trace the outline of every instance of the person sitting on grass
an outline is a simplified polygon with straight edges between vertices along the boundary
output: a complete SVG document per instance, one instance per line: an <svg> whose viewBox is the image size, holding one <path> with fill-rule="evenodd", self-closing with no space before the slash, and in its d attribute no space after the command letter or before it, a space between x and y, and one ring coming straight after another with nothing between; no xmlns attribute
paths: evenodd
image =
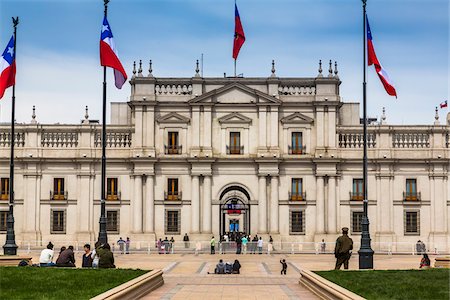
<svg viewBox="0 0 450 300"><path fill-rule="evenodd" d="M70 246L66 249L64 251L62 247L61 250L63 250L59 255L59 256L56 262L56 266L61 267L75 267L75 259L74 255L73 246Z"/></svg>
<svg viewBox="0 0 450 300"><path fill-rule="evenodd" d="M46 267L55 266L55 263L52 262L54 254L53 245L51 242L49 242L46 248L47 249L42 250L40 257L39 262L40 267Z"/></svg>
<svg viewBox="0 0 450 300"><path fill-rule="evenodd" d="M101 246L97 252L99 256L99 262L98 267L101 268L115 268L114 261L114 257L109 244L107 243L102 246Z"/></svg>
<svg viewBox="0 0 450 300"><path fill-rule="evenodd" d="M426 269L430 268L431 264L430 260L428 256L428 254L424 253L420 263L420 268L422 268Z"/></svg>
<svg viewBox="0 0 450 300"><path fill-rule="evenodd" d="M84 245L84 249L85 253L82 256L82 267L85 268L87 267L90 268L92 267L93 259L92 253L90 249L90 244L86 244Z"/></svg>

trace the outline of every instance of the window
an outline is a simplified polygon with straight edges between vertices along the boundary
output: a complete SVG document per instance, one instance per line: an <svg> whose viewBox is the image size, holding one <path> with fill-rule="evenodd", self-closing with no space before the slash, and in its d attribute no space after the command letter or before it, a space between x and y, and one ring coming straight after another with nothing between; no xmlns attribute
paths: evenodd
<svg viewBox="0 0 450 300"><path fill-rule="evenodd" d="M302 179L298 178L292 178L292 184L291 189L290 196L289 200L292 201L301 200L305 200L303 199L302 186Z"/></svg>
<svg viewBox="0 0 450 300"><path fill-rule="evenodd" d="M408 201L412 200L413 201L418 200L418 197L416 185L416 179L406 179L406 190L404 200Z"/></svg>
<svg viewBox="0 0 450 300"><path fill-rule="evenodd" d="M291 151L290 155L291 154L302 154L303 152L302 137L302 133L300 132L292 132Z"/></svg>
<svg viewBox="0 0 450 300"><path fill-rule="evenodd" d="M107 211L106 213L107 219L106 230L109 232L119 232L119 212L117 211Z"/></svg>
<svg viewBox="0 0 450 300"><path fill-rule="evenodd" d="M230 132L230 139L229 154L241 154L241 149L240 136L240 132Z"/></svg>
<svg viewBox="0 0 450 300"><path fill-rule="evenodd" d="M179 146L178 133L179 132L168 132L168 138L167 149L166 154L181 154L181 147Z"/></svg>
<svg viewBox="0 0 450 300"><path fill-rule="evenodd" d="M362 226L361 224L363 216L363 212L352 212L352 223L351 221L352 227L352 233L361 233L362 231Z"/></svg>
<svg viewBox="0 0 450 300"><path fill-rule="evenodd" d="M165 230L166 235L167 234L180 234L180 226L181 222L180 217L180 211L178 210L166 210Z"/></svg>
<svg viewBox="0 0 450 300"><path fill-rule="evenodd" d="M65 231L66 219L65 221L66 214L65 210L52 210L51 217L51 233L65 233Z"/></svg>
<svg viewBox="0 0 450 300"><path fill-rule="evenodd" d="M8 200L9 198L9 178L1 178L1 194L0 199L3 200Z"/></svg>
<svg viewBox="0 0 450 300"><path fill-rule="evenodd" d="M353 179L353 187L351 196L351 200L363 200L364 196L363 187L363 179Z"/></svg>
<svg viewBox="0 0 450 300"><path fill-rule="evenodd" d="M168 200L181 200L180 193L178 189L178 179L170 178L168 180L168 186L167 193L165 199Z"/></svg>
<svg viewBox="0 0 450 300"><path fill-rule="evenodd" d="M405 211L404 220L405 235L419 235L420 233L420 222L419 211Z"/></svg>
<svg viewBox="0 0 450 300"><path fill-rule="evenodd" d="M118 200L118 179L116 178L107 178L107 195L106 200Z"/></svg>
<svg viewBox="0 0 450 300"><path fill-rule="evenodd" d="M0 211L0 232L6 232L7 230L7 221L8 211Z"/></svg>
<svg viewBox="0 0 450 300"><path fill-rule="evenodd" d="M55 200L64 200L65 198L64 182L64 178L54 178L54 182L52 199Z"/></svg>
<svg viewBox="0 0 450 300"><path fill-rule="evenodd" d="M304 219L304 211L291 211L290 214L290 233L293 234L304 234L305 220Z"/></svg>

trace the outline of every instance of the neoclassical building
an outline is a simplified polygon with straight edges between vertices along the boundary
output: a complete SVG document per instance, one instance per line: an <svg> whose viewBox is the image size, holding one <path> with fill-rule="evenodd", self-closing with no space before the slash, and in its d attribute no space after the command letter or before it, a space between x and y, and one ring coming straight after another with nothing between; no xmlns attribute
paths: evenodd
<svg viewBox="0 0 450 300"><path fill-rule="evenodd" d="M186 232L192 240L208 240L227 231L237 231L261 235L266 239L270 234L276 241L303 242L334 241L343 226L347 226L356 242L361 231L362 203L362 129L359 103L342 103L339 88L341 83L336 67L330 69L311 78L279 78L273 66L270 77L250 78L202 78L197 70L193 78L156 78L151 74L144 75L141 67L132 73L130 102L111 104L111 122L107 127L107 212L109 237L113 240L127 235L134 241L150 241L167 236L180 240ZM39 124L34 114L31 123L16 125L15 226L18 243L56 241L94 241L99 231L101 160L101 125L90 119L87 114L81 124ZM448 178L450 157L449 140L450 127L448 119L440 124L437 117L433 125L392 126L387 124L383 113L382 119L368 126L369 185L368 190L370 229L375 251L387 243L395 242L398 247L404 244L408 248L419 239L425 241L428 248L448 252L450 248L450 187ZM9 147L11 140L8 123L0 125L0 174L1 178L0 223L1 237L5 237L9 177Z"/></svg>

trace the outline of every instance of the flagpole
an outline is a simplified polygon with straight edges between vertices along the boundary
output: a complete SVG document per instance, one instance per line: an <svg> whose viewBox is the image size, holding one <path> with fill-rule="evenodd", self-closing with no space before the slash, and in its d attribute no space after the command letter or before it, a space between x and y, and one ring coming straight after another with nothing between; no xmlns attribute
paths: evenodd
<svg viewBox="0 0 450 300"><path fill-rule="evenodd" d="M3 246L4 251L4 255L17 255L17 249L18 247L15 242L14 219L13 211L14 205L14 157L15 135L15 82L12 88L12 98L11 121L10 150L10 166L9 189L9 209L7 217L7 225L6 240ZM19 17L14 18L13 16L14 38L13 62L15 65L16 47L17 26L19 23Z"/></svg>
<svg viewBox="0 0 450 300"><path fill-rule="evenodd" d="M102 147L101 170L101 211L99 223L99 232L98 241L103 244L107 243L108 240L107 237L106 225L107 221L106 216L105 197L106 169L106 110L107 100L106 96L107 90L106 73L107 73L105 65L103 71L103 94L102 129ZM105 19L107 16L107 6L110 0L104 0L104 13Z"/></svg>
<svg viewBox="0 0 450 300"><path fill-rule="evenodd" d="M363 192L364 196L363 205L363 215L361 223L362 227L360 250L358 251L359 257L359 269L373 269L373 256L374 252L371 248L371 240L369 230L368 205L368 185L367 187L368 179L368 171L367 148L367 104L366 81L366 47L367 43L366 36L367 38L366 17L366 6L367 0L362 0L363 4L363 75Z"/></svg>
<svg viewBox="0 0 450 300"><path fill-rule="evenodd" d="M236 79L236 63L237 59L234 59L234 76Z"/></svg>

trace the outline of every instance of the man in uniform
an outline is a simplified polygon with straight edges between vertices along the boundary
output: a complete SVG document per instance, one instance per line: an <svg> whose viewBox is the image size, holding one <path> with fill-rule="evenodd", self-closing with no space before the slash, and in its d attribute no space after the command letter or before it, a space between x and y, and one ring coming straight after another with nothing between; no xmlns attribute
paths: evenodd
<svg viewBox="0 0 450 300"><path fill-rule="evenodd" d="M352 239L348 237L348 229L349 228L346 227L342 228L342 234L336 241L335 251L336 263L335 270L339 270L342 264L344 264L344 269L348 269L350 256L351 256L350 250L354 249L353 248L353 243Z"/></svg>

